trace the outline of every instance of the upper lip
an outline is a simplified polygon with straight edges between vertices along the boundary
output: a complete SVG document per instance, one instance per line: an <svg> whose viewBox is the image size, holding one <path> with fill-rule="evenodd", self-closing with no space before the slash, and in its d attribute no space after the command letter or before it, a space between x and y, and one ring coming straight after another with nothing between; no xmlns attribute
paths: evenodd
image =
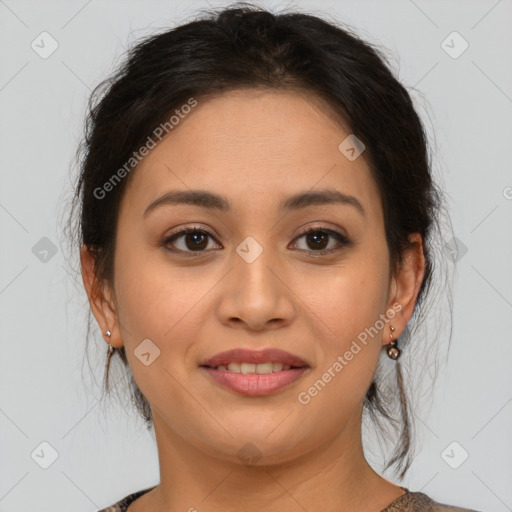
<svg viewBox="0 0 512 512"><path fill-rule="evenodd" d="M287 364L293 367L305 367L310 366L302 359L295 355L280 349L274 348L269 348L258 351L240 348L235 349L216 354L216 355L202 362L200 366L216 367L222 365L226 365L233 362L240 363L251 363L255 364L269 362L278 362L283 364Z"/></svg>

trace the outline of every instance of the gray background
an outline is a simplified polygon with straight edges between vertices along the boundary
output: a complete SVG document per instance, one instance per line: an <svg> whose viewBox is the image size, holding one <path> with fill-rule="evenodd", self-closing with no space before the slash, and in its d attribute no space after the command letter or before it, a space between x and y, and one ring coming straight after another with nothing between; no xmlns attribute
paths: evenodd
<svg viewBox="0 0 512 512"><path fill-rule="evenodd" d="M65 260L57 218L70 190L70 168L81 132L86 101L91 89L111 72L129 43L159 28L190 19L196 9L209 7L205 1L174 2L152 1L77 1L57 2L0 0L0 220L2 232L0 271L1 344L0 373L0 511L96 511L129 493L159 482L155 439L126 403L98 403L106 347L95 324L95 340L90 352L92 369L84 362L86 301ZM427 102L422 112L435 145L435 166L441 171L451 202L453 226L461 250L456 263L453 339L449 359L436 388L431 391L434 407L416 412L422 432L421 448L403 485L424 492L442 502L493 512L512 511L512 405L511 338L512 175L510 171L512 147L512 1L381 1L258 2L269 7L295 6L320 15L326 14L354 26L363 38L389 48L399 80L421 92ZM441 45L456 30L470 46L459 57L453 59ZM50 39L41 44L42 31L48 32L59 47L45 59L31 47L32 41L49 51ZM454 460L467 450L469 458L455 470L446 463L446 447ZM463 42L452 37L447 40L452 52L458 52ZM47 442L59 455L47 469L40 467L53 461ZM228 4L210 1L214 7Z"/></svg>

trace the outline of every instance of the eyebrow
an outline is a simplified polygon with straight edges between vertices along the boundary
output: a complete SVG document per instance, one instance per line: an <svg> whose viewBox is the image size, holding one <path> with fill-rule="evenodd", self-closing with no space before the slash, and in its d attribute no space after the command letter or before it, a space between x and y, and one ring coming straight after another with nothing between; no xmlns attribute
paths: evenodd
<svg viewBox="0 0 512 512"><path fill-rule="evenodd" d="M146 217L149 213L162 206L185 204L226 212L231 211L231 205L228 199L220 195L210 192L202 190L173 190L166 193L152 202L143 213L143 217ZM338 204L352 206L362 215L366 217L366 211L358 199L332 188L327 188L321 190L300 192L289 197L280 204L280 211L294 211L313 206L321 205Z"/></svg>

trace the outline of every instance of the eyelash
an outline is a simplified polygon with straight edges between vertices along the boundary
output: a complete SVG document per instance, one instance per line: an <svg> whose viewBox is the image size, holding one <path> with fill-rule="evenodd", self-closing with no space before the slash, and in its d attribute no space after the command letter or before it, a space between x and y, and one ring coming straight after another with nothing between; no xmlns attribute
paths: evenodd
<svg viewBox="0 0 512 512"><path fill-rule="evenodd" d="M296 240L305 236L311 233L315 233L319 232L328 234L337 240L342 246L334 249L313 251L302 250L314 257L328 255L339 251L346 247L351 245L351 241L344 235L336 231L330 229L319 227L311 227L302 232L297 236ZM167 237L163 240L162 245L167 251L174 253L181 253L187 257L200 257L206 250L196 251L187 251L171 249L168 246L171 242L187 234L196 233L201 233L215 239L213 235L199 226L190 226Z"/></svg>

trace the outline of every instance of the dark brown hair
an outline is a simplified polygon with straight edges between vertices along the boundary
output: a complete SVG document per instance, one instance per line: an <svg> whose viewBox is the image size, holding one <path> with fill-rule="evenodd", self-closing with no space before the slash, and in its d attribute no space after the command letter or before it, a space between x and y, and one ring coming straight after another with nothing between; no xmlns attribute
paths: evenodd
<svg viewBox="0 0 512 512"><path fill-rule="evenodd" d="M431 287L434 265L433 236L443 204L442 192L433 181L426 133L407 90L393 75L384 57L376 47L362 40L348 28L312 15L296 12L272 13L260 7L241 3L232 7L206 13L193 21L144 39L130 49L126 60L114 75L100 84L90 97L84 137L77 154L81 166L69 219L72 226L75 209L80 208L79 225L71 229L75 250L85 243L94 255L98 285L105 283L113 287L115 238L119 206L125 187L136 171L129 172L108 194L108 200L99 200L95 194L147 139L177 109L192 97L198 100L240 88L263 87L309 91L321 97L366 146L364 153L380 191L392 272L398 269L405 251L410 245L408 234L420 233L424 240L425 273L415 307L413 318L398 340L398 346L406 352L412 339L410 325L419 326L425 317L424 304ZM397 362L390 361L384 352L376 376L367 392L364 409L381 428L381 418L388 420L396 434L395 450L386 468L396 463L402 478L411 464L412 416L407 395L409 388L401 369L406 353ZM129 373L133 402L149 427L152 423L151 408ZM129 367L123 346L116 352L125 366ZM109 392L107 363L104 388ZM87 336L90 332L90 312Z"/></svg>

